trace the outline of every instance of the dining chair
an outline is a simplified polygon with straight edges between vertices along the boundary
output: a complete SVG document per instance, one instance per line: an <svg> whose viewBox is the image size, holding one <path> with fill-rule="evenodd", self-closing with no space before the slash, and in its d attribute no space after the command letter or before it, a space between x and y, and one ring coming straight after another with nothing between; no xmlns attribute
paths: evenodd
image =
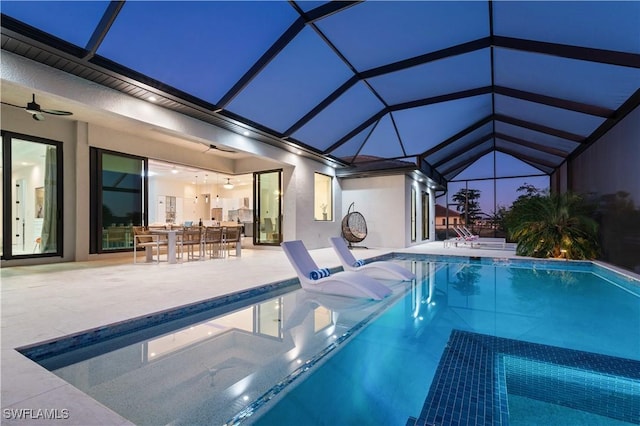
<svg viewBox="0 0 640 426"><path fill-rule="evenodd" d="M210 258L219 257L223 257L224 253L223 244L223 228L218 226L211 227L206 227L205 230L204 244L205 246L205 253L208 251Z"/></svg>
<svg viewBox="0 0 640 426"><path fill-rule="evenodd" d="M146 251L155 249L156 259L156 263L160 262L161 247L168 245L166 239L161 238L162 236L158 234L151 234L144 226L133 226L134 238L133 246L134 250L134 264L137 263L137 249L142 248ZM153 257L153 252L151 256Z"/></svg>

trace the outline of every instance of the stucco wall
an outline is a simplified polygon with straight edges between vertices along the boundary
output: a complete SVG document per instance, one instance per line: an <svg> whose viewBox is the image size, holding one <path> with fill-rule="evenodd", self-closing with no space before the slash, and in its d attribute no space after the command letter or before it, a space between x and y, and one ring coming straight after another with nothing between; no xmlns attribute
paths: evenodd
<svg viewBox="0 0 640 426"><path fill-rule="evenodd" d="M342 206L344 215L346 215L350 204L355 201L354 210L360 212L366 220L368 233L366 238L360 245L376 247L397 248L402 248L422 242L421 236L422 232L421 225L422 221L421 192L427 190L424 185L416 185L417 227L417 238L415 242L411 242L410 200L411 188L416 182L404 175L375 177L342 180L343 194L343 201ZM431 206L433 207L433 197L431 196ZM430 232L433 236L433 228ZM435 211L431 207L431 212Z"/></svg>
<svg viewBox="0 0 640 426"><path fill-rule="evenodd" d="M258 158L241 161L238 168L233 160L211 156L183 149L177 149L174 145L144 138L128 133L97 125L50 117L44 122L36 122L28 115L18 109L2 106L2 128L9 131L63 142L64 167L64 256L60 258L23 259L10 261L7 266L14 264L48 263L64 261L85 260L89 258L89 148L95 147L157 159L167 160L208 169L254 171L282 168L284 185L283 222L283 236L284 240L303 239L308 248L328 247L328 237L340 234L341 202L341 189L338 181L334 178L334 220L330 222L318 222L313 219L313 183L314 171L334 176L334 169L311 159L299 156L271 147L256 148L277 158ZM155 203L152 196L150 204Z"/></svg>

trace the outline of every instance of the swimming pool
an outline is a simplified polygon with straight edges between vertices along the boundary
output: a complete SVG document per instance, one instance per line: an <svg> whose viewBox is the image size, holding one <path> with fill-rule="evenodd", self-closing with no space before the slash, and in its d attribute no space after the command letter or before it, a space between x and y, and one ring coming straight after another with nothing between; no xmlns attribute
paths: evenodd
<svg viewBox="0 0 640 426"><path fill-rule="evenodd" d="M426 412L434 379L457 333L470 333L599 355L607 359L622 359L635 369L640 358L640 287L636 281L591 263L401 255L393 259L414 270L421 279L411 283L392 283L394 295L381 303L310 294L300 290L259 295L226 315L205 311L167 322L172 316L163 312L158 325L106 339L110 329L100 330L100 343L88 345L77 335L72 343L62 342L22 349L24 353L100 402L137 424L216 424L244 422L262 424L359 424L402 425ZM521 403L532 397L532 392L512 398ZM455 406L442 408L456 411ZM631 417L635 407L632 398Z"/></svg>

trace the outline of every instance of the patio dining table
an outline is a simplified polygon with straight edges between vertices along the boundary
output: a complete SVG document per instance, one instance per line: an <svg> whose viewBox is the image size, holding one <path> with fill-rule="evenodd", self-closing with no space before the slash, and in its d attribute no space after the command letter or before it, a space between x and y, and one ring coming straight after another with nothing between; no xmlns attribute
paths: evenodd
<svg viewBox="0 0 640 426"><path fill-rule="evenodd" d="M161 235L167 235L167 244L168 246L167 251L168 263L173 264L177 263L176 250L177 239L176 236L179 231L176 229L169 230L165 229L151 229L148 231L152 234ZM147 261L152 261L152 250L146 250Z"/></svg>

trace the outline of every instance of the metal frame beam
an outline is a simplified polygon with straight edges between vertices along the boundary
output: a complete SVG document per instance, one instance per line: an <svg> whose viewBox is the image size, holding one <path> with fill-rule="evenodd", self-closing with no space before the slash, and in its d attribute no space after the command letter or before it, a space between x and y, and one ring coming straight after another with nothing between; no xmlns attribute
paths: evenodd
<svg viewBox="0 0 640 426"><path fill-rule="evenodd" d="M532 149L563 158L566 158L570 153L559 149L528 141L523 139L497 132L494 136L498 139L502 139L508 142Z"/></svg>
<svg viewBox="0 0 640 426"><path fill-rule="evenodd" d="M104 39L126 1L111 1L107 7L100 21L92 34L92 35L86 46L87 53L83 59L87 60L94 56L97 50Z"/></svg>
<svg viewBox="0 0 640 426"><path fill-rule="evenodd" d="M497 47L519 50L534 53L538 53L591 62L596 62L620 66L636 68L640 68L640 55L638 54L607 50L569 45L500 36L493 36L493 45Z"/></svg>
<svg viewBox="0 0 640 426"><path fill-rule="evenodd" d="M495 149L492 145L480 151L476 154L467 159L460 161L445 169L446 170L439 171L441 174L446 176L448 174L452 171L464 166L471 164L483 156L491 152Z"/></svg>
<svg viewBox="0 0 640 426"><path fill-rule="evenodd" d="M482 144L487 141L493 139L494 135L490 133L458 149L452 153L435 163L433 163L433 167L437 168L438 167L471 150Z"/></svg>
<svg viewBox="0 0 640 426"><path fill-rule="evenodd" d="M607 108L567 100L530 92L523 91L501 86L494 86L494 92L501 95L537 103L591 115L607 118L611 117L615 111Z"/></svg>
<svg viewBox="0 0 640 426"><path fill-rule="evenodd" d="M578 143L584 143L586 138L580 135L575 134L528 121L519 119L512 117L499 114L494 115L495 120L521 127L547 134Z"/></svg>
<svg viewBox="0 0 640 426"><path fill-rule="evenodd" d="M489 123L494 119L493 115L489 115L484 118L480 120L447 139L435 146L424 152L419 156L425 158L442 149L455 142L459 139L474 131L488 123Z"/></svg>
<svg viewBox="0 0 640 426"><path fill-rule="evenodd" d="M275 57L279 53L301 32L305 25L305 18L299 17L276 41L233 86L218 102L218 108L224 108L266 67Z"/></svg>
<svg viewBox="0 0 640 426"><path fill-rule="evenodd" d="M495 150L512 156L517 159L527 162L531 164L535 164L549 168L553 170L558 166L556 164L543 160L519 153L511 149L503 147L497 147L496 145ZM539 167L535 167L541 170Z"/></svg>
<svg viewBox="0 0 640 426"><path fill-rule="evenodd" d="M640 106L640 89L639 89L631 96L618 108L613 116L606 120L590 135L586 139L583 144L571 153L567 159L569 161L576 158L585 150L603 136L611 129L615 126L632 111Z"/></svg>

